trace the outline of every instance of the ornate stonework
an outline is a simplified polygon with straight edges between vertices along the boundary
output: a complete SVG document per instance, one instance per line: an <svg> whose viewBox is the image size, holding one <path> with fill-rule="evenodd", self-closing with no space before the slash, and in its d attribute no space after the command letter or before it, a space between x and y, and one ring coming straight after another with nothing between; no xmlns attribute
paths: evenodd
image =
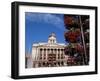
<svg viewBox="0 0 100 81"><path fill-rule="evenodd" d="M67 58L64 53L65 44L61 43L57 43L56 37L55 33L53 33L49 36L48 41L47 43L41 43L33 44L32 49L32 55L33 63L33 67L51 67L62 66L66 66L67 64L67 59L64 58Z"/></svg>

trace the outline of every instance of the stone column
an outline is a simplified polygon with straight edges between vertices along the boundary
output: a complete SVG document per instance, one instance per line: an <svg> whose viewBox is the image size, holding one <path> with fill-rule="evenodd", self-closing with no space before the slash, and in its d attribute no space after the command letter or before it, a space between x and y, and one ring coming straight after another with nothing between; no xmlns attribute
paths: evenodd
<svg viewBox="0 0 100 81"><path fill-rule="evenodd" d="M48 57L47 53L48 55L48 49L46 49L46 61Z"/></svg>
<svg viewBox="0 0 100 81"><path fill-rule="evenodd" d="M36 60L36 64L38 68L39 62L39 56L40 52L38 51L40 51L38 47L36 50L37 57Z"/></svg>
<svg viewBox="0 0 100 81"><path fill-rule="evenodd" d="M42 47L42 61L43 59L44 49Z"/></svg>
<svg viewBox="0 0 100 81"><path fill-rule="evenodd" d="M60 49L60 67L61 65L61 47Z"/></svg>
<svg viewBox="0 0 100 81"><path fill-rule="evenodd" d="M51 47L49 52L50 54L51 52Z"/></svg>
<svg viewBox="0 0 100 81"><path fill-rule="evenodd" d="M58 60L58 47L56 50L56 55L57 59L55 60Z"/></svg>

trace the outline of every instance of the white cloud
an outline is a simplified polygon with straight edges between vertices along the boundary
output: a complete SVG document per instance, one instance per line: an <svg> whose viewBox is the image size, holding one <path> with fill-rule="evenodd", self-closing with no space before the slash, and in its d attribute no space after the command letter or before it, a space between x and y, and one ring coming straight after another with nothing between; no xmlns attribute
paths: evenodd
<svg viewBox="0 0 100 81"><path fill-rule="evenodd" d="M39 13L33 13L27 12L26 15L26 19L30 20L30 21L38 23L43 22L54 25L54 26L58 28L63 29L62 27L64 24L63 19L60 17L53 14L45 13L47 14Z"/></svg>

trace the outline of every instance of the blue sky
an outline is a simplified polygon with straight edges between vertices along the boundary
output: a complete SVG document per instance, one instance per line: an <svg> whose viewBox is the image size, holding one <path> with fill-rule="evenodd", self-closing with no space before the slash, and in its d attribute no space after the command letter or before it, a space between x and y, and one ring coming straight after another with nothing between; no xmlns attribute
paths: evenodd
<svg viewBox="0 0 100 81"><path fill-rule="evenodd" d="M43 13L37 13L29 12L25 12L25 50L26 52L30 52L31 53L32 44L35 43L42 42L46 42L48 41L48 37L53 31L56 35L58 43L65 43L64 36L65 27L64 26L64 15L62 14L57 14Z"/></svg>

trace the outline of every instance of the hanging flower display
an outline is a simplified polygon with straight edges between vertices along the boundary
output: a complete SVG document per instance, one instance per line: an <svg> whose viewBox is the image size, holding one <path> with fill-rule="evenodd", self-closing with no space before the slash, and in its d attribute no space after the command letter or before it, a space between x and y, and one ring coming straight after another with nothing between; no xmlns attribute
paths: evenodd
<svg viewBox="0 0 100 81"><path fill-rule="evenodd" d="M80 30L75 30L77 31L71 31L65 32L64 36L65 36L66 41L68 41L72 43L73 43L77 42L78 38L79 37L81 33L80 34Z"/></svg>
<svg viewBox="0 0 100 81"><path fill-rule="evenodd" d="M66 16L65 15L64 20L65 25L67 25L67 27L73 24L73 17L71 16Z"/></svg>
<svg viewBox="0 0 100 81"><path fill-rule="evenodd" d="M77 19L76 19L72 16L65 16L64 18L64 22L66 26L64 26L68 29L69 29L73 27L75 28L79 28L79 25Z"/></svg>
<svg viewBox="0 0 100 81"><path fill-rule="evenodd" d="M79 44L71 44L71 45L66 47L65 50L66 55L72 55L72 56L76 53L80 53L80 55L83 51L84 52L83 46Z"/></svg>
<svg viewBox="0 0 100 81"><path fill-rule="evenodd" d="M82 45L78 44L75 46L75 50L76 48L77 52L82 53L84 52L84 49Z"/></svg>

